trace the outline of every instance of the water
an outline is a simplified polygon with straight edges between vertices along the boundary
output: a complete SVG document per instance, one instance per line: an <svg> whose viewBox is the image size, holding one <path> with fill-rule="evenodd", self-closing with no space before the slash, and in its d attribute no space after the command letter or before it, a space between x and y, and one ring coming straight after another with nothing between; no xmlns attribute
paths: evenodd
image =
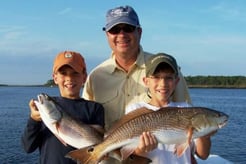
<svg viewBox="0 0 246 164"><path fill-rule="evenodd" d="M246 137L246 119L245 115L246 107L246 89L190 89L191 96L193 101L193 105L212 108L226 113L230 116L228 124L215 135L212 139L212 145L211 154L217 154L235 163L246 163L246 154L245 149ZM29 116L29 112L28 103L31 98L36 98L36 95L43 92L53 96L59 96L58 88L36 87L0 87L0 139L1 143L0 156L0 163L23 163L30 164L37 163L38 159L38 152L30 154L26 154L23 150L20 143L20 138Z"/></svg>

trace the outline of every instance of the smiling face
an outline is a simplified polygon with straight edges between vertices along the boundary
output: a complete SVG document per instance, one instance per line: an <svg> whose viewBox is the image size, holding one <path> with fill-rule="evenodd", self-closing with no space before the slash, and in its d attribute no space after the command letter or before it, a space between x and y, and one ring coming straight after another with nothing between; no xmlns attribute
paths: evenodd
<svg viewBox="0 0 246 164"><path fill-rule="evenodd" d="M127 30L129 31L125 30L131 28L126 26L130 26L131 25L123 24L118 24L112 28L112 30L117 29L120 31L117 33L110 33L110 29L107 33L106 31L108 42L113 52L118 55L119 54L128 55L132 54L136 55L138 52L139 46L142 30L140 27L134 28L134 30L133 31Z"/></svg>
<svg viewBox="0 0 246 164"><path fill-rule="evenodd" d="M87 75L85 72L86 71L81 72L77 72L69 66L67 65L63 65L55 74L54 72L53 77L55 84L57 84L59 88L61 96L66 98L75 99L80 98L80 91L82 86L85 82Z"/></svg>
<svg viewBox="0 0 246 164"><path fill-rule="evenodd" d="M165 63L161 63L156 69L156 70L153 75L146 77L143 79L146 86L149 90L151 97L151 102L149 102L153 105L163 107L161 106L166 106L170 101L172 95L179 80L178 76L176 75L175 75L174 71L171 66Z"/></svg>

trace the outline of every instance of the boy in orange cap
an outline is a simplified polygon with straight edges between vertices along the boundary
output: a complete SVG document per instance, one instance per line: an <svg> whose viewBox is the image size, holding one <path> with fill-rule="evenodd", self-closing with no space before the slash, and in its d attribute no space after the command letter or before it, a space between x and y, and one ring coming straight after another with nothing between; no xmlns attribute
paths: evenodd
<svg viewBox="0 0 246 164"><path fill-rule="evenodd" d="M102 105L98 103L86 100L80 97L80 93L81 89L85 82L87 75L86 69L86 65L84 59L81 54L76 52L70 51L65 51L58 54L55 58L53 68L53 78L56 85L57 83L60 93L61 97L52 97L62 108L61 110L63 110L72 116L87 124L99 125L103 131L104 123L104 109ZM24 150L28 153L34 152L38 148L40 152L40 156L39 161L40 164L75 164L76 162L72 160L65 157L68 152L75 149L71 146L68 145L66 146L58 140L54 134L46 127L42 121L38 110L34 103L34 100L30 100L29 105L31 113L24 132L22 136L22 143Z"/></svg>

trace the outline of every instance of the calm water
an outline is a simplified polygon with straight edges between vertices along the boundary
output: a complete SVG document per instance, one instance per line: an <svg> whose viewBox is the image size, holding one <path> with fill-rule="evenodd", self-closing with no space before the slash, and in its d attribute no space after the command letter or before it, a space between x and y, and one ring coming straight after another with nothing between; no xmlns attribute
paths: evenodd
<svg viewBox="0 0 246 164"><path fill-rule="evenodd" d="M245 149L246 137L246 119L245 115L246 109L246 89L190 89L191 96L193 101L193 105L198 106L202 106L212 108L227 113L230 117L227 126L220 130L218 132L212 139L212 147L211 154L217 154L235 163L246 163L246 154ZM31 98L36 98L37 94L44 92L54 96L59 95L58 88L32 87L0 87L0 139L1 143L0 156L0 163L25 163L30 164L37 163L38 157L38 152L30 154L26 154L23 150L20 143L20 137L25 126L29 113L28 103Z"/></svg>

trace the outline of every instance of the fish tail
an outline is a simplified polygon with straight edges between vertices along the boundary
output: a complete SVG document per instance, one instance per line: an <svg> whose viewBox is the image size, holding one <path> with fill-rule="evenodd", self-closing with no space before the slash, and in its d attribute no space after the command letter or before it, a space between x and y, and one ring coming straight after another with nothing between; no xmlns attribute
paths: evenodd
<svg viewBox="0 0 246 164"><path fill-rule="evenodd" d="M66 157L74 160L75 161L85 164L95 164L99 162L100 161L98 155L98 154L95 150L94 152L94 148L93 146L89 146L89 147L84 148L71 151L67 154L66 153Z"/></svg>

